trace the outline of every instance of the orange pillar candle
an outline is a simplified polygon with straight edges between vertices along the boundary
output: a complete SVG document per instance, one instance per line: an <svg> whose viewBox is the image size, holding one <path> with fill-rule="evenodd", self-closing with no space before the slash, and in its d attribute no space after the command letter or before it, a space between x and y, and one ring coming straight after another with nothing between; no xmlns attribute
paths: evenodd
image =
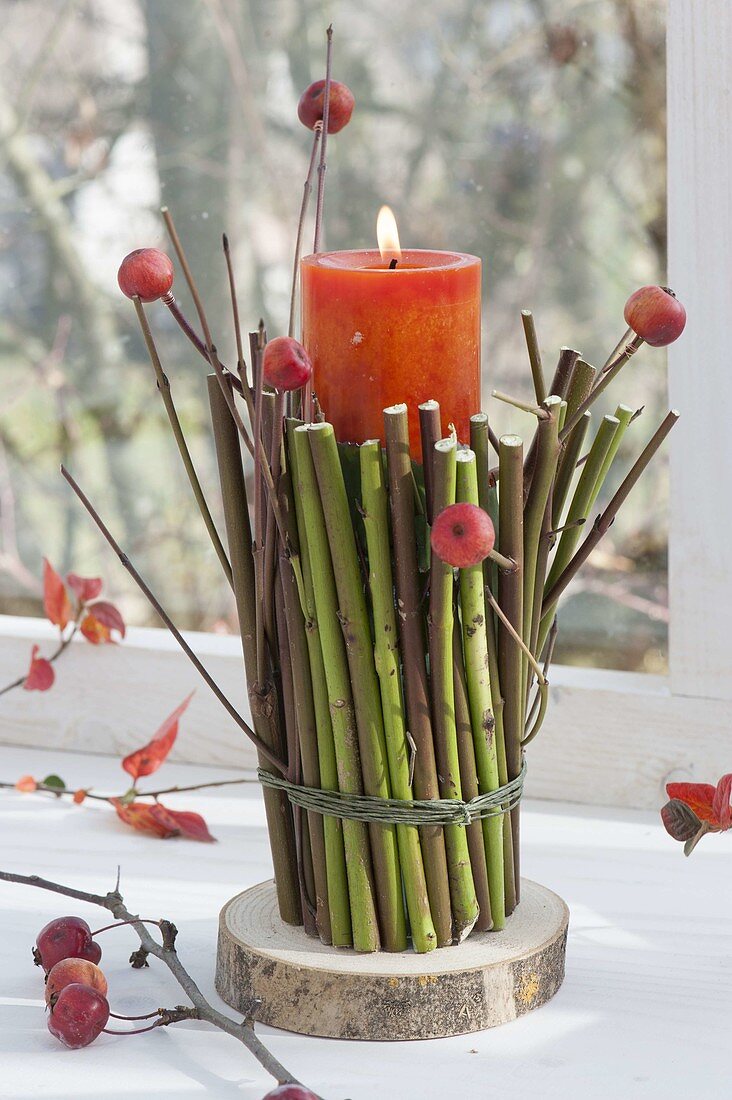
<svg viewBox="0 0 732 1100"><path fill-rule="evenodd" d="M313 362L313 389L340 442L358 442L383 437L383 408L402 402L407 403L413 454L420 454L418 404L433 398L440 403L444 431L454 422L460 441L469 441L469 417L480 409L481 260L466 254L420 250L404 250L395 267L377 250L319 253L302 259L302 298L303 342Z"/></svg>

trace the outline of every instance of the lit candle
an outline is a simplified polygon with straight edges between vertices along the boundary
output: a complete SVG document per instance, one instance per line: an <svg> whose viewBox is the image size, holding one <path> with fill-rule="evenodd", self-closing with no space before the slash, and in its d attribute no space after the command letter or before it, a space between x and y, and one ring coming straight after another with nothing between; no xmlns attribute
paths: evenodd
<svg viewBox="0 0 732 1100"><path fill-rule="evenodd" d="M313 388L340 441L360 443L368 439L383 438L382 409L404 401L408 407L413 454L419 455L418 404L433 398L440 403L444 432L454 422L460 441L469 440L469 417L480 409L481 259L467 254L421 250L401 250L393 214L383 207L377 225L379 249L322 253L305 257L302 262L302 296L303 342L314 365Z"/></svg>

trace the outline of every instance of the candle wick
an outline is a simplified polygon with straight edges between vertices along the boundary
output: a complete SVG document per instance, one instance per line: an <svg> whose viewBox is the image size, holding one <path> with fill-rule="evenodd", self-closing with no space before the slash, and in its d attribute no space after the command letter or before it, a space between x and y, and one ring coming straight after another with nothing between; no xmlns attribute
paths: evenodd
<svg viewBox="0 0 732 1100"><path fill-rule="evenodd" d="M398 263L397 258L392 258L389 264L389 270L393 270L396 269Z"/></svg>

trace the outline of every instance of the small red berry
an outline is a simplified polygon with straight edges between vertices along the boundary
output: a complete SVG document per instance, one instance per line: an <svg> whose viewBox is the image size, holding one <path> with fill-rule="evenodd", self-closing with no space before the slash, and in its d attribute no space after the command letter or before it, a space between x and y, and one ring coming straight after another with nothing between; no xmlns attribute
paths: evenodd
<svg viewBox="0 0 732 1100"><path fill-rule="evenodd" d="M21 792L27 793L35 791L39 785L33 776L25 775L15 782L15 789Z"/></svg>
<svg viewBox="0 0 732 1100"><path fill-rule="evenodd" d="M487 513L478 506L468 503L461 503L447 506L436 518L431 529L431 547L438 557L451 566L459 568L465 568L479 564L492 551L495 541L495 532L493 524Z"/></svg>
<svg viewBox="0 0 732 1100"><path fill-rule="evenodd" d="M173 284L174 272L172 261L164 252L154 248L142 248L129 253L121 263L118 273L118 284L123 293L130 298L138 295L142 302L153 302L169 292Z"/></svg>
<svg viewBox="0 0 732 1100"><path fill-rule="evenodd" d="M66 916L50 921L38 934L34 956L38 965L42 965L47 974L61 959L74 958L86 959L96 964L101 960L101 946L92 939L90 927L83 919L75 916Z"/></svg>
<svg viewBox="0 0 732 1100"><path fill-rule="evenodd" d="M45 998L47 1004L53 1004L63 988L71 984L79 984L91 987L106 996L108 989L107 981L102 971L95 963L83 958L65 958L55 964L46 977Z"/></svg>
<svg viewBox="0 0 732 1100"><path fill-rule="evenodd" d="M263 1100L317 1100L317 1096L310 1090L299 1084L284 1084L267 1093Z"/></svg>
<svg viewBox="0 0 732 1100"><path fill-rule="evenodd" d="M660 286L644 286L635 291L625 303L624 316L627 325L650 346L665 346L675 341L683 332L686 322L686 310L670 289Z"/></svg>
<svg viewBox="0 0 732 1100"><path fill-rule="evenodd" d="M106 1026L110 1012L107 1000L99 991L83 984L69 984L62 990L50 1011L48 1022L49 1031L71 1049L77 1049L88 1045L96 1039Z"/></svg>
<svg viewBox="0 0 732 1100"><path fill-rule="evenodd" d="M330 89L328 125L328 134L337 133L349 123L355 104L355 98L346 84L331 80ZM317 122L323 121L325 80L321 79L313 83L302 93L298 105L298 118L308 128L313 130Z"/></svg>
<svg viewBox="0 0 732 1100"><path fill-rule="evenodd" d="M277 337L267 343L264 351L263 364L263 374L265 382L275 389L287 391L298 390L312 377L312 364L304 347L292 337Z"/></svg>

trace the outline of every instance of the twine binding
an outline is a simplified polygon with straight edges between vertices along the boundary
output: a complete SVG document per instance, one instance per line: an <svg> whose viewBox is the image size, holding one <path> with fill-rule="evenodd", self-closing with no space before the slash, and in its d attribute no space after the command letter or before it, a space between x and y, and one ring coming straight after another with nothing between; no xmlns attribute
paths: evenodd
<svg viewBox="0 0 732 1100"><path fill-rule="evenodd" d="M408 825L469 825L474 821L507 813L516 807L521 800L526 772L526 762L524 756L520 773L506 784L491 792L479 795L467 802L456 799L416 800L411 801L360 794L352 794L309 787L293 783L262 768L258 769L258 779L262 785L284 791L291 803L306 810L329 816L358 821Z"/></svg>

